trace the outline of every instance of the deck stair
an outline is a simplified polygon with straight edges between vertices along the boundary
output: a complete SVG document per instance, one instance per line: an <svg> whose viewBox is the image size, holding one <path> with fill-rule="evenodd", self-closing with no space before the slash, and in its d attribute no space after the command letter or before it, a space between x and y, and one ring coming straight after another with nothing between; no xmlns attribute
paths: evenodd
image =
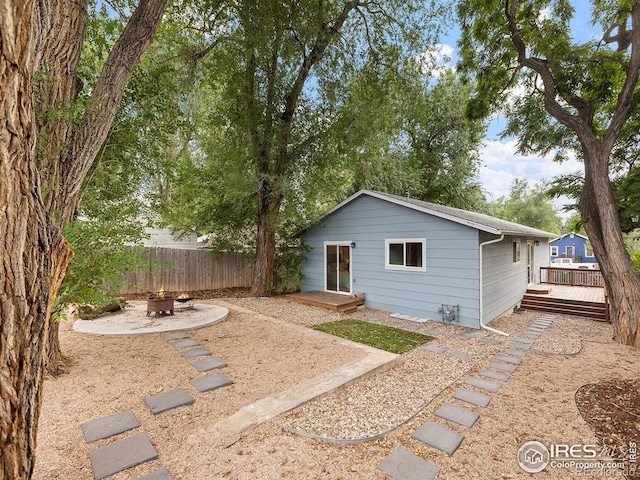
<svg viewBox="0 0 640 480"><path fill-rule="evenodd" d="M520 306L525 309L560 314L580 316L602 321L609 321L607 312L608 306L606 303L602 303L578 300L551 297L537 293L528 293L524 295Z"/></svg>
<svg viewBox="0 0 640 480"><path fill-rule="evenodd" d="M352 313L356 311L357 307L365 304L365 297L364 293L351 294L347 295L328 292L313 291L302 292L286 295L287 298L297 302L320 307L332 310L348 313Z"/></svg>

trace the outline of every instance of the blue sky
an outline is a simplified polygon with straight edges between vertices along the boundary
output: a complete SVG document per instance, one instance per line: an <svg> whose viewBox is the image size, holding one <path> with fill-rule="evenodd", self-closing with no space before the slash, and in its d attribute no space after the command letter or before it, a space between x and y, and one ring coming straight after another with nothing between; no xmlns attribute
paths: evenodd
<svg viewBox="0 0 640 480"><path fill-rule="evenodd" d="M560 164L553 162L552 155L542 157L534 155L524 156L516 153L516 138L500 140L499 135L505 124L504 117L496 116L488 124L488 132L484 140L481 152L482 165L480 169L479 179L490 201L508 195L512 183L515 178L524 178L528 180L531 186L542 180L551 180L556 176L583 171L583 165L571 154L569 160ZM590 8L578 8L572 25L572 32L577 39L586 39L590 36L600 35L590 23ZM459 33L456 26L443 40L436 55L450 58L449 66L454 67L457 59L457 48L456 43ZM554 203L558 209L567 203L567 199L559 199ZM571 214L559 212L565 219Z"/></svg>

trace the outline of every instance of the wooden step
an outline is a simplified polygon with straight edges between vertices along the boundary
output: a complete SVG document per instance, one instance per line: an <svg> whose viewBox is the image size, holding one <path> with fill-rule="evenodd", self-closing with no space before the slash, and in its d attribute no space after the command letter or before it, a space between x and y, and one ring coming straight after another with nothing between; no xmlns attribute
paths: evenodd
<svg viewBox="0 0 640 480"><path fill-rule="evenodd" d="M561 314L580 316L596 319L597 320L606 321L606 305L601 303L541 296L534 294L525 294L521 303L521 307L526 309Z"/></svg>

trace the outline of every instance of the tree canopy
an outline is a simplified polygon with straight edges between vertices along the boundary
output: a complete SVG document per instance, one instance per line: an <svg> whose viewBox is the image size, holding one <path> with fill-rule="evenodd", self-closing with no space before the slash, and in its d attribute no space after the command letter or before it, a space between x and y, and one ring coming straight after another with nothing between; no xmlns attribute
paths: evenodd
<svg viewBox="0 0 640 480"><path fill-rule="evenodd" d="M507 96L517 88L525 93L507 110L511 119L509 131L518 135L520 152L547 152L556 149L560 154L568 148L579 148L579 154L585 165L585 174L579 202L583 223L603 273L610 297L613 323L616 327L616 338L623 343L638 345L640 340L634 308L640 301L640 273L635 270L623 243L618 208L609 176L612 156L628 137L625 130L631 126L639 93L638 80L640 73L640 1L594 1L591 6L592 22L604 32L600 39L576 40L570 29L575 7L569 1L471 0L457 3L462 26L460 70L476 82L475 96L468 106L468 114L473 118L483 117L507 105Z"/></svg>

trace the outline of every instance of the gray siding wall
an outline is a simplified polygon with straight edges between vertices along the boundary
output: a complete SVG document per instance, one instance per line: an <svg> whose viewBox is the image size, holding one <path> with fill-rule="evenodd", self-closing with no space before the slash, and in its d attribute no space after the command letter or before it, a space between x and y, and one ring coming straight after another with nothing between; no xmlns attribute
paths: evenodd
<svg viewBox="0 0 640 480"><path fill-rule="evenodd" d="M510 309L521 300L526 290L527 284L526 241L519 237L506 236L501 242L487 245L483 247L483 295L484 299L483 310L483 322L488 323L501 314ZM521 240L521 258L519 263L513 263L513 240ZM482 235L482 241L490 240L496 236Z"/></svg>
<svg viewBox="0 0 640 480"><path fill-rule="evenodd" d="M502 242L483 246L483 322L487 324L500 315L510 310L522 300L527 288L527 240L538 241L540 246L534 246L533 265L535 283L539 283L540 266L549 266L549 250L547 238L533 238L524 236L520 237L506 236ZM520 240L521 248L521 258L519 263L513 263L513 240ZM482 234L480 239L484 242L496 237Z"/></svg>
<svg viewBox="0 0 640 480"><path fill-rule="evenodd" d="M326 218L322 224L303 235L303 239L312 248L303 265L302 291L325 290L324 279L324 242L356 242L356 247L352 249L352 291L365 293L367 307L442 321L442 315L437 311L443 305L460 305L460 315L459 324L475 328L479 328L479 287L478 230L425 214L369 196L363 195ZM426 238L426 272L393 271L385 269L385 238Z"/></svg>

